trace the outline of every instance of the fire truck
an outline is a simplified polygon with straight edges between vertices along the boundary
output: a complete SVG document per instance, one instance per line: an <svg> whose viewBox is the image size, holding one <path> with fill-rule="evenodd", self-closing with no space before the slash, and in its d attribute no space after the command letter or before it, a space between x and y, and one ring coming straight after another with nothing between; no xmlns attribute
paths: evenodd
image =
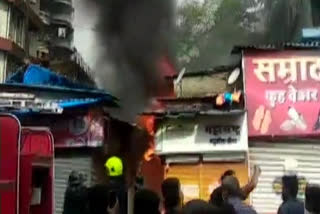
<svg viewBox="0 0 320 214"><path fill-rule="evenodd" d="M54 200L53 188L54 170L54 164L53 160L54 154L53 138L51 133L47 128L31 127L21 127L19 120L13 114L0 114L0 200L1 204L0 213L13 214L19 213L30 214L37 214L44 213L53 214Z"/></svg>
<svg viewBox="0 0 320 214"><path fill-rule="evenodd" d="M63 120L67 112L72 115L78 111L86 112L93 106L106 106L110 105L117 106L115 98L103 91L93 88L83 87L55 74L49 70L36 65L30 65L23 75L15 75L9 83L0 84L0 214L53 214L55 205L54 198L54 141L57 137L50 127L41 124L39 118L43 121L48 120L50 115ZM22 77L20 80L15 76Z"/></svg>

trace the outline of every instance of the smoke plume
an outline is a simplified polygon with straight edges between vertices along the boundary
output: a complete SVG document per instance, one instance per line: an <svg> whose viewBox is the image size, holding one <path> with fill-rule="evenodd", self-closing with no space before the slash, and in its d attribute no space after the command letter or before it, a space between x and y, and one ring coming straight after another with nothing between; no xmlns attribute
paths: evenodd
<svg viewBox="0 0 320 214"><path fill-rule="evenodd" d="M168 45L173 23L173 6L170 0L94 0L87 0L88 10L94 3L98 11L98 19L96 27L98 48L93 51L98 52L98 59L94 68L94 75L99 87L106 89L119 98L121 107L119 111L112 113L117 115L122 120L132 121L135 117L137 113L141 113L149 102L151 97L158 95L161 91L164 84L157 67L158 60L169 51Z"/></svg>

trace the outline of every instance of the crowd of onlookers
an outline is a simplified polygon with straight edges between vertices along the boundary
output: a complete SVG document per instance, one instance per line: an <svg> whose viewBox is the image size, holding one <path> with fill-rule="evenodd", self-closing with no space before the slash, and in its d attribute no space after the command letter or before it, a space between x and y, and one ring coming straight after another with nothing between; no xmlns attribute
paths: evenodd
<svg viewBox="0 0 320 214"><path fill-rule="evenodd" d="M144 189L138 189L135 194L133 204L134 210L134 214L226 214L257 214L256 210L251 206L246 203L246 199L256 186L261 172L259 167L255 167L253 175L245 186L241 187L236 174L232 169L227 171L220 177L220 186L215 189L211 194L209 202L200 199L192 200L183 205L184 198L179 179L175 178L168 178L164 180L161 187L162 195L160 196L152 190ZM66 193L65 199L64 214L104 214L127 213L126 189L119 190L121 185L113 189L108 185L98 185L88 188L81 184L81 176L76 179L75 175L69 177L69 186ZM292 175L282 177L282 197L283 201L278 210L278 214L302 214L306 213L315 214L320 214L320 188L316 186L307 185L305 195L305 203L297 199L299 182L297 176ZM76 187L78 194L68 195L68 191L74 191Z"/></svg>

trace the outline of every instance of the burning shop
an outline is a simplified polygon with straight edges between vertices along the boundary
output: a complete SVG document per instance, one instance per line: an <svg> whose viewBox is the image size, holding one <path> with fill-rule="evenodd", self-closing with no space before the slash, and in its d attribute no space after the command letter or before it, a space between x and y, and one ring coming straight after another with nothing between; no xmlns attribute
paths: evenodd
<svg viewBox="0 0 320 214"><path fill-rule="evenodd" d="M320 79L320 63L319 58L320 52L317 50L311 50L315 47L304 43L303 46L306 48L297 50L303 44L285 44L281 49L277 49L273 46L269 46L270 51L260 47L242 49L245 77L246 99L248 111L248 125L250 160L251 165L258 164L262 170L262 174L257 187L251 196L251 201L257 212L269 214L276 213L281 201L281 177L286 174L295 173L299 178L300 182L299 197L304 198L304 190L306 182L319 184L320 168L320 157L319 159L320 145L318 139L320 135L319 83Z"/></svg>
<svg viewBox="0 0 320 214"><path fill-rule="evenodd" d="M248 181L248 174L247 153L248 149L247 138L247 124L242 93L240 90L238 81L242 82L239 69L232 68L231 70L218 70L202 73L195 73L180 75L175 82L178 98L163 98L158 100L163 104L163 109L153 113L156 117L155 149L156 154L160 156L165 167L164 177L176 177L180 179L184 196L185 202L197 198L208 200L211 193L219 184L219 179L223 172L229 169L235 170L242 185ZM210 82L212 87L208 87L208 84L202 84L204 81ZM232 76L228 84L226 80L228 76ZM177 85L180 80L181 86Z"/></svg>

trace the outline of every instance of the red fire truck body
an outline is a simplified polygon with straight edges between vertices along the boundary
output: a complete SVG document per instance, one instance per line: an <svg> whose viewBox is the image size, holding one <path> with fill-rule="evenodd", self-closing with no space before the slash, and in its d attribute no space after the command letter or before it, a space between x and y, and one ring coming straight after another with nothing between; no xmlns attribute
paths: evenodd
<svg viewBox="0 0 320 214"><path fill-rule="evenodd" d="M54 147L52 135L48 128L28 127L21 127L19 120L14 116L10 114L0 114L0 213L5 214L38 214L43 213L50 214L54 213L54 190L53 186L54 176Z"/></svg>

